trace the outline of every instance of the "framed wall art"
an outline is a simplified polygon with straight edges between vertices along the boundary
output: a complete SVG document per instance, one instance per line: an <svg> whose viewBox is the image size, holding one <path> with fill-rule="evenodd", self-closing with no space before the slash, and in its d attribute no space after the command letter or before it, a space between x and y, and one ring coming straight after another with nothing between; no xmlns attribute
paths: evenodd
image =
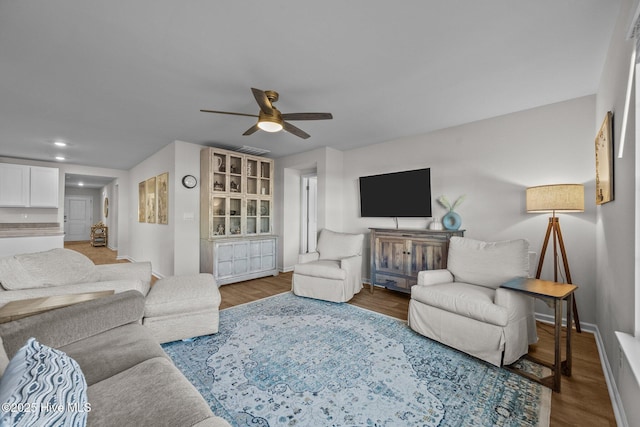
<svg viewBox="0 0 640 427"><path fill-rule="evenodd" d="M169 186L168 180L169 174L166 172L162 174L157 176L157 205L158 213L157 217L158 221L158 224L168 224L168 184Z"/></svg>
<svg viewBox="0 0 640 427"><path fill-rule="evenodd" d="M146 180L146 223L156 223L156 177L153 177Z"/></svg>
<svg viewBox="0 0 640 427"><path fill-rule="evenodd" d="M145 209L146 201L146 185L145 181L139 182L138 194L139 192L138 213L138 221L143 223L146 222L146 207Z"/></svg>
<svg viewBox="0 0 640 427"><path fill-rule="evenodd" d="M614 200L614 195L613 154L613 143L614 145L612 130L613 114L608 111L602 125L596 137L595 142L596 176L596 204L600 205Z"/></svg>

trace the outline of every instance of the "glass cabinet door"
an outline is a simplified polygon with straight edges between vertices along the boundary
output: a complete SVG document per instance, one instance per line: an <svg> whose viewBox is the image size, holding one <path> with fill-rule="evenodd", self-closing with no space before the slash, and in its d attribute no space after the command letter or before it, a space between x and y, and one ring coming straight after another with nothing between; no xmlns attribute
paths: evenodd
<svg viewBox="0 0 640 427"><path fill-rule="evenodd" d="M273 227L272 211L273 207L272 197L273 193L273 161L262 157L243 154L227 150L215 148L208 148L201 151L201 160L206 162L206 176L200 177L204 185L201 188L208 193L207 202L201 209L201 215L209 215L206 234L206 238L229 237L235 237L249 235L271 234Z"/></svg>
<svg viewBox="0 0 640 427"><path fill-rule="evenodd" d="M242 213L242 198L235 198L231 197L229 200L229 232L226 234L232 235L236 235L243 234L241 223Z"/></svg>
<svg viewBox="0 0 640 427"><path fill-rule="evenodd" d="M272 164L270 161L266 161L255 158L247 158L246 163L246 192L250 195L259 195L266 196L271 195L272 190L271 187L271 168Z"/></svg>
<svg viewBox="0 0 640 427"><path fill-rule="evenodd" d="M247 178L246 189L247 194L252 195L256 195L259 193L258 188L259 183L258 180L258 170L260 162L259 160L249 158L247 159L246 174Z"/></svg>
<svg viewBox="0 0 640 427"><path fill-rule="evenodd" d="M256 234L258 231L258 199L247 199L246 218L246 230L247 234Z"/></svg>
<svg viewBox="0 0 640 427"><path fill-rule="evenodd" d="M271 202L268 200L260 200L260 215L259 219L260 223L259 232L262 233L270 233L271 229Z"/></svg>
<svg viewBox="0 0 640 427"><path fill-rule="evenodd" d="M239 198L220 196L213 197L212 222L212 236L223 236L238 235L243 233L242 224L242 198Z"/></svg>
<svg viewBox="0 0 640 427"><path fill-rule="evenodd" d="M226 197L213 197L212 216L212 226L211 233L215 236L222 236L226 235L227 228L226 223Z"/></svg>
<svg viewBox="0 0 640 427"><path fill-rule="evenodd" d="M228 161L227 159L227 155L214 152L213 157L213 192L224 192L228 191L227 175L226 174Z"/></svg>
<svg viewBox="0 0 640 427"><path fill-rule="evenodd" d="M271 195L271 163L267 162L260 162L260 195Z"/></svg>

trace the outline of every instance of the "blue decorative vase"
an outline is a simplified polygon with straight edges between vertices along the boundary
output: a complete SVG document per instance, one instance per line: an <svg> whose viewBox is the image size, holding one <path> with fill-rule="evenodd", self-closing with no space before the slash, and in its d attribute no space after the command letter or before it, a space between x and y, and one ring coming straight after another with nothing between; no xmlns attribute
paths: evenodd
<svg viewBox="0 0 640 427"><path fill-rule="evenodd" d="M461 225L461 219L460 215L455 212L451 210L442 218L442 224L446 230L458 230Z"/></svg>

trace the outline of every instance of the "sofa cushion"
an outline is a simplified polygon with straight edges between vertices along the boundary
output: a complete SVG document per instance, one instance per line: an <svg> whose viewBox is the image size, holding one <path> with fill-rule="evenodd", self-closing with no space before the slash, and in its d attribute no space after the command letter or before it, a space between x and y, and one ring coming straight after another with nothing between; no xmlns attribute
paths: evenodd
<svg viewBox="0 0 640 427"><path fill-rule="evenodd" d="M455 236L450 239L447 264L447 268L454 276L456 282L463 282L488 287L495 289L507 281L517 277L527 277L529 272L529 257L528 253L529 243L524 239L494 242L487 242Z"/></svg>
<svg viewBox="0 0 640 427"><path fill-rule="evenodd" d="M499 326L506 326L508 321L508 309L494 304L495 291L489 288L465 283L455 282L427 286L419 285L411 287L411 298L428 305L483 322Z"/></svg>
<svg viewBox="0 0 640 427"><path fill-rule="evenodd" d="M364 235L362 234L352 234L335 232L328 229L323 229L320 234L316 248L320 255L320 259L331 260L335 260L361 254Z"/></svg>
<svg viewBox="0 0 640 427"><path fill-rule="evenodd" d="M162 357L149 359L136 365L125 371L92 385L88 389L88 397L91 404L91 411L88 417L88 424L93 427L106 426L118 426L155 427L159 425L174 426L192 426L214 415L208 405L195 388L173 365L168 359Z"/></svg>
<svg viewBox="0 0 640 427"><path fill-rule="evenodd" d="M90 408L87 401L87 385L82 372L77 363L63 352L43 345L31 337L24 346L18 350L10 362L0 382L0 400L3 404L3 411L0 420L0 425L29 425L86 426L87 412ZM12 410L5 410L4 405L15 406Z"/></svg>
<svg viewBox="0 0 640 427"><path fill-rule="evenodd" d="M158 280L150 290L145 302L145 317L153 317L194 312L211 309L218 309L221 299L219 290L211 274L202 273L193 275L173 276Z"/></svg>
<svg viewBox="0 0 640 427"><path fill-rule="evenodd" d="M92 280L95 267L94 263L86 256L76 251L60 248L47 251L16 255L12 257L7 257L0 262L0 280L4 289L11 290L66 285L80 283Z"/></svg>
<svg viewBox="0 0 640 427"><path fill-rule="evenodd" d="M294 274L299 274L307 276L326 278L329 279L342 280L346 279L346 270L342 269L341 270L340 261L334 260L320 260L301 264L296 264L294 268Z"/></svg>
<svg viewBox="0 0 640 427"><path fill-rule="evenodd" d="M115 328L64 346L60 348L76 361L83 369L87 384L91 385L124 371L141 362L152 357L168 357L159 344L144 326L137 324L130 324Z"/></svg>

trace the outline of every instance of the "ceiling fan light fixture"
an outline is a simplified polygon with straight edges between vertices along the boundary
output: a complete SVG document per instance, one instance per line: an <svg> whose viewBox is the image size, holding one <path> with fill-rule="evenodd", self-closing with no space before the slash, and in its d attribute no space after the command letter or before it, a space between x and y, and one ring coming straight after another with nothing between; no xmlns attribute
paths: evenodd
<svg viewBox="0 0 640 427"><path fill-rule="evenodd" d="M276 121L270 121L262 120L258 122L258 127L262 130L268 132L278 132L282 130L284 126L280 123Z"/></svg>
<svg viewBox="0 0 640 427"><path fill-rule="evenodd" d="M259 119L257 125L261 130L268 132L280 132L283 128L283 122L278 111L274 109L275 114L269 115L260 110Z"/></svg>

